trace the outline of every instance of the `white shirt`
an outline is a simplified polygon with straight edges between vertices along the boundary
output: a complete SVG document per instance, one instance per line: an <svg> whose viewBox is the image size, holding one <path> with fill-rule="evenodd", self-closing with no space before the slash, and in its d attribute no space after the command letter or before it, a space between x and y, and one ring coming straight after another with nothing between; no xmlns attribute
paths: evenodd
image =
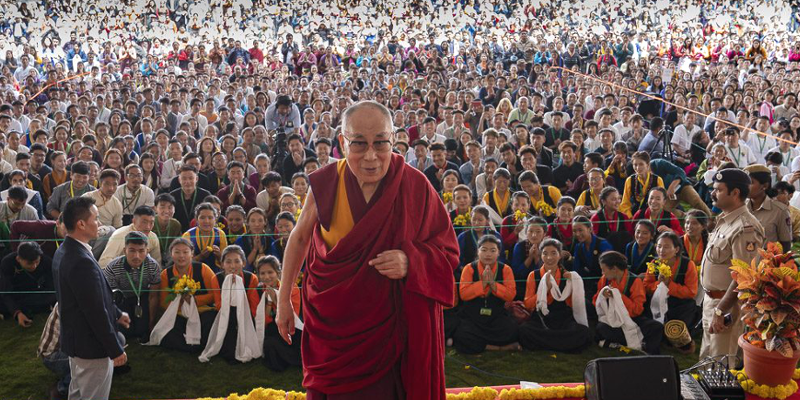
<svg viewBox="0 0 800 400"><path fill-rule="evenodd" d="M753 153L748 146L744 145L740 142L738 148L732 149L727 145L725 146L728 156L735 165L739 168L743 168L750 165L757 163L756 157L753 154Z"/></svg>
<svg viewBox="0 0 800 400"><path fill-rule="evenodd" d="M439 143L444 144L446 137L440 134L438 134L434 132L434 133L433 137L429 137L425 135L420 136L420 139L424 139L424 140L428 141L429 144L435 143Z"/></svg>
<svg viewBox="0 0 800 400"><path fill-rule="evenodd" d="M127 225L117 230L111 235L105 248L99 260L99 264L101 268L105 268L112 260L124 254L125 237L133 230L133 225ZM148 233L148 254L161 265L161 255L160 244L157 235L152 231ZM91 248L88 249L91 253Z"/></svg>
<svg viewBox="0 0 800 400"><path fill-rule="evenodd" d="M757 163L765 164L765 158L771 149L778 145L776 140L771 136L767 136L761 135L755 132L751 131L748 136L745 142L748 147L755 158Z"/></svg>
<svg viewBox="0 0 800 400"><path fill-rule="evenodd" d="M692 137L697 133L701 131L700 127L696 125L692 125L692 128L688 131L685 125L681 124L674 130L671 142L672 145L680 147L684 151L690 150L692 141Z"/></svg>
<svg viewBox="0 0 800 400"><path fill-rule="evenodd" d="M114 195L120 202L123 208L122 210L124 215L132 215L137 207L142 205L154 207L155 196L153 190L144 185L140 185L140 191L137 198L137 194L130 191L126 185L120 185Z"/></svg>
<svg viewBox="0 0 800 400"><path fill-rule="evenodd" d="M162 169L160 179L160 184L159 186L163 189L168 189L170 185L173 178L178 175L178 171L182 165L182 161L179 160L177 161L171 158L163 162Z"/></svg>
<svg viewBox="0 0 800 400"><path fill-rule="evenodd" d="M85 193L82 197L89 197L93 198L98 209L98 220L102 226L113 226L116 230L122 226L122 216L123 214L122 205L119 199L112 195L110 199L106 200L99 189Z"/></svg>

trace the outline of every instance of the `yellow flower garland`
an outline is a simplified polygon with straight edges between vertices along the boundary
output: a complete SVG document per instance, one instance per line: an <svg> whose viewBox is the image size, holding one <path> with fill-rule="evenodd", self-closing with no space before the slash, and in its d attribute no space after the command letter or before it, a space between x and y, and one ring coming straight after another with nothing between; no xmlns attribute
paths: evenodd
<svg viewBox="0 0 800 400"><path fill-rule="evenodd" d="M503 389L499 394L496 389L489 387L474 387L471 391L457 394L450 393L446 395L446 400L521 400L579 398L585 397L585 385L579 385L574 387L558 386L551 386L533 389ZM267 388L256 388L246 395L232 394L225 398L201 398L196 400L306 400L305 393L291 391L289 392ZM800 375L800 369L795 373Z"/></svg>
<svg viewBox="0 0 800 400"><path fill-rule="evenodd" d="M246 395L241 396L237 393L232 394L225 398L201 398L197 400L305 400L306 396L304 393L296 392L292 391L288 392L267 388L256 388Z"/></svg>
<svg viewBox="0 0 800 400"><path fill-rule="evenodd" d="M800 378L800 369L796 369L791 380L788 384L773 387L771 386L757 384L753 380L748 378L744 371L732 370L730 371L737 379L745 392L764 398L772 398L781 400L785 399L794 394L798 391L798 385L795 380Z"/></svg>
<svg viewBox="0 0 800 400"><path fill-rule="evenodd" d="M450 393L446 395L446 400L493 400L497 399L498 393L495 389L488 387L475 387L469 392L454 394Z"/></svg>
<svg viewBox="0 0 800 400"><path fill-rule="evenodd" d="M575 398L581 398L585 397L585 385L579 385L574 387L558 386L551 386L533 389L503 389L500 394L499 399L502 400L519 400L552 399Z"/></svg>

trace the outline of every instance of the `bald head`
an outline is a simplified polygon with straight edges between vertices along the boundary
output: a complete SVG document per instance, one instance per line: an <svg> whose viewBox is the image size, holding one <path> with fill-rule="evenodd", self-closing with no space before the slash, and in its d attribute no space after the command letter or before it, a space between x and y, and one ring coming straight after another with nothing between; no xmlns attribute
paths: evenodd
<svg viewBox="0 0 800 400"><path fill-rule="evenodd" d="M348 165L360 184L376 184L387 174L391 161L394 134L390 112L382 105L373 101L362 101L348 108L343 114L343 132L339 138L341 147L345 150L345 157Z"/></svg>
<svg viewBox="0 0 800 400"><path fill-rule="evenodd" d="M352 117L357 114L362 114L370 119L370 125L375 125L382 124L386 126L382 129L393 133L393 121L391 113L385 106L375 101L369 100L361 101L347 108L342 115L342 123L343 133L351 132L351 125ZM376 117L380 118L382 121L374 119Z"/></svg>

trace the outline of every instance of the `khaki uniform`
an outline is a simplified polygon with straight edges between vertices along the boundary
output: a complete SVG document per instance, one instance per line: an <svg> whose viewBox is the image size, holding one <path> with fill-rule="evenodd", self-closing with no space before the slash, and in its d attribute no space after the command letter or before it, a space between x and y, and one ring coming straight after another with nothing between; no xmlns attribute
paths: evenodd
<svg viewBox="0 0 800 400"><path fill-rule="evenodd" d="M750 213L745 205L729 213L722 213L717 220L717 225L710 237L703 257L701 275L701 284L706 293L704 297L702 318L703 330L703 336L700 354L701 359L710 356L737 354L738 348L737 340L742 333L744 326L739 316L740 311L738 306L734 306L730 311L732 315L732 325L724 332L711 335L708 331L714 315L714 310L720 302L721 298L713 299L707 292L726 291L732 280L730 268L733 259L740 259L748 262L757 257L759 248L763 247L765 243L764 229L758 219Z"/></svg>
<svg viewBox="0 0 800 400"><path fill-rule="evenodd" d="M789 206L789 211L792 223L793 241L795 238L800 239L800 210L793 206Z"/></svg>
<svg viewBox="0 0 800 400"><path fill-rule="evenodd" d="M788 207L784 204L774 200L767 196L760 207L756 210L754 210L750 199L747 200L747 207L750 212L761 224L764 228L766 242L792 242L792 222Z"/></svg>

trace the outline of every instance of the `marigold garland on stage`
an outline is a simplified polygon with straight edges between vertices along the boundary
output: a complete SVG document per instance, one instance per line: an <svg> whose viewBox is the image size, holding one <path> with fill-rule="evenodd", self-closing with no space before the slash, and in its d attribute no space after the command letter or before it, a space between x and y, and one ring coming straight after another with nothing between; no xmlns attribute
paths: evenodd
<svg viewBox="0 0 800 400"><path fill-rule="evenodd" d="M553 386L531 389L503 389L499 396L499 400L534 400L539 399L543 400L548 399L579 398L585 397L585 385L579 385L574 387L558 386Z"/></svg>
<svg viewBox="0 0 800 400"><path fill-rule="evenodd" d="M552 386L530 389L504 389L500 392L490 387L475 387L468 392L455 394L447 393L447 400L538 400L572 398L583 398L585 394L585 385L579 385L574 387L560 386ZM269 388L256 388L246 395L232 394L225 398L201 398L196 400L305 400L306 394L292 391L288 392Z"/></svg>
<svg viewBox="0 0 800 400"><path fill-rule="evenodd" d="M790 382L785 385L774 386L760 385L749 379L743 370L731 370L731 372L739 382L745 392L755 395L762 398L767 398L783 400L796 393L798 389L797 379L800 379L800 369L796 369Z"/></svg>

